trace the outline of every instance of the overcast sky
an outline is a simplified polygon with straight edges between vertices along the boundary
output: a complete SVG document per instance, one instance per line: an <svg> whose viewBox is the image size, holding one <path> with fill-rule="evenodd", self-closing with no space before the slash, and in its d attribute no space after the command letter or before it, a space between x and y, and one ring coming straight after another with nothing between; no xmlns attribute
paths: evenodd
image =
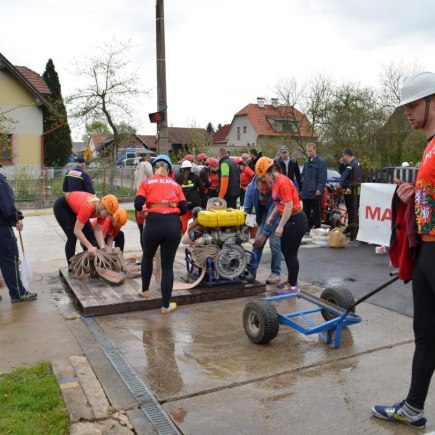
<svg viewBox="0 0 435 435"><path fill-rule="evenodd" d="M234 114L249 103L255 103L258 96L274 97L276 84L280 79L294 77L304 81L320 73L338 82L356 82L366 86L378 86L381 69L393 61L410 65L416 62L425 69L435 71L435 32L432 27L435 8L434 0L367 0L360 2L345 0L165 0L165 15L167 88L169 125L177 127L199 126L205 128L209 121L214 125L230 123ZM97 48L114 39L124 42L130 40L135 47L131 52L131 64L139 71L143 87L151 92L139 100L137 116L132 123L141 134L155 134L155 126L149 123L147 114L156 111L156 85L155 0L77 0L70 2L59 0L22 0L2 2L0 18L0 51L13 65L26 66L43 75L47 61L51 58L59 75L64 98L75 90L76 82L73 64L97 53ZM81 140L81 130L74 129L73 140Z"/></svg>

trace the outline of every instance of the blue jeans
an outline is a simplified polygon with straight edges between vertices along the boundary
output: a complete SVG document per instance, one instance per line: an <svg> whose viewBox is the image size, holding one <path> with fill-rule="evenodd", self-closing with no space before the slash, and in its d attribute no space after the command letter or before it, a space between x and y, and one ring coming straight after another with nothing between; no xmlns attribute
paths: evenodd
<svg viewBox="0 0 435 435"><path fill-rule="evenodd" d="M281 239L273 233L269 236L269 244L271 251L271 272L275 274L280 275L281 271ZM256 237L262 234L265 223L267 218L266 213L263 213L262 219L256 233ZM264 245L260 248L253 248L253 252L257 258L257 265L259 264L261 259ZM248 264L248 268L253 269L255 266L255 258L252 254Z"/></svg>

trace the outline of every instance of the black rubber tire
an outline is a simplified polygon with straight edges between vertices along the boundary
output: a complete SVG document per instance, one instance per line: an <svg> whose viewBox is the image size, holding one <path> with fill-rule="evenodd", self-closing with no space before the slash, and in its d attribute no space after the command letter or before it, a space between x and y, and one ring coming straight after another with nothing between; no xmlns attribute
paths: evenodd
<svg viewBox="0 0 435 435"><path fill-rule="evenodd" d="M329 302L335 305L347 310L350 306L354 304L354 298L352 294L349 290L344 288L340 289L327 288L321 293L320 298ZM323 317L326 321L336 318L337 316L331 313L325 309L322 309L321 313ZM350 311L355 313L355 307Z"/></svg>
<svg viewBox="0 0 435 435"><path fill-rule="evenodd" d="M259 300L249 301L246 305L243 312L243 326L248 337L254 344L264 344L268 343L277 336L279 329L279 322L277 312L274 305L267 301Z"/></svg>

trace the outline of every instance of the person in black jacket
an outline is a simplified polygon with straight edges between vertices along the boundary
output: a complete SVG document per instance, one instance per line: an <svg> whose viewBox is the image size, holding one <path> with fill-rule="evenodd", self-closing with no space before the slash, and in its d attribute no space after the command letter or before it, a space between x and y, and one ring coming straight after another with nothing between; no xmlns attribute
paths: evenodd
<svg viewBox="0 0 435 435"><path fill-rule="evenodd" d="M183 160L181 167L181 172L175 176L175 180L182 188L187 203L188 211L181 216L182 231L183 235L186 232L189 219L192 217L192 209L201 205L201 200L204 193L204 186L198 175L192 171L192 163L188 160Z"/></svg>
<svg viewBox="0 0 435 435"><path fill-rule="evenodd" d="M255 166L258 160L263 156L262 152L256 152L258 151L254 148L249 150L249 161L248 165L255 173Z"/></svg>
<svg viewBox="0 0 435 435"><path fill-rule="evenodd" d="M0 269L9 292L12 303L29 301L37 298L37 294L28 292L24 287L20 279L19 266L19 252L16 237L13 230L13 226L19 231L23 231L23 213L16 208L15 204L13 191L2 174L0 174Z"/></svg>
<svg viewBox="0 0 435 435"><path fill-rule="evenodd" d="M357 219L356 217L357 209L355 209L355 201L350 189L350 184L352 180L352 175L353 171L360 171L360 166L358 161L355 157L353 151L349 148L345 148L342 153L342 157L339 162L338 169L341 175L340 184L340 189L346 189L344 196L344 201L347 209L348 225L344 231L344 234L349 234L351 231L352 225L356 223Z"/></svg>
<svg viewBox="0 0 435 435"><path fill-rule="evenodd" d="M309 220L309 228L321 228L321 206L320 204L327 178L327 171L326 162L317 154L316 145L313 143L308 143L306 147L308 157L304 164L302 175L302 183L301 198L303 202L303 209Z"/></svg>
<svg viewBox="0 0 435 435"><path fill-rule="evenodd" d="M287 176L295 185L299 193L302 189L302 182L301 175L298 163L294 158L290 157L289 150L287 146L283 145L280 149L280 156L277 160L277 163L281 169L281 173Z"/></svg>
<svg viewBox="0 0 435 435"><path fill-rule="evenodd" d="M219 169L218 174L219 180L218 197L225 200L228 208L237 209L237 200L240 195L240 170L229 156L227 150L224 148L219 148Z"/></svg>
<svg viewBox="0 0 435 435"><path fill-rule="evenodd" d="M77 158L77 166L69 171L65 176L63 186L63 192L83 191L95 194L92 180L90 176L84 170L86 162L83 158Z"/></svg>

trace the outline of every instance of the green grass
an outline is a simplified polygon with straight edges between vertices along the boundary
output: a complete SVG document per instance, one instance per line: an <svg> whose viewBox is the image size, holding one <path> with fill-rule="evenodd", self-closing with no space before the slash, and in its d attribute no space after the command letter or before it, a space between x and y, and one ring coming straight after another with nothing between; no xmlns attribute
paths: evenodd
<svg viewBox="0 0 435 435"><path fill-rule="evenodd" d="M136 211L134 210L128 210L127 209L128 219L133 221L136 222Z"/></svg>
<svg viewBox="0 0 435 435"><path fill-rule="evenodd" d="M23 435L42 435L53 434L57 435L68 434L68 414L59 387L48 362L41 362L35 365L24 368L17 369L9 373L0 374L0 434Z"/></svg>

